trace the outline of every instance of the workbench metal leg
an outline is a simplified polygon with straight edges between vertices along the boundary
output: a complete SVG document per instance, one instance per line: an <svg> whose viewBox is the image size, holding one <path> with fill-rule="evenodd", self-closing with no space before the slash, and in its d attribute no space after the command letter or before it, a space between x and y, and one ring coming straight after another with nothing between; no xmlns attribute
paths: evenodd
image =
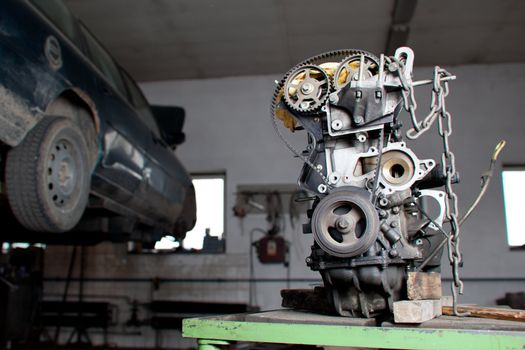
<svg viewBox="0 0 525 350"><path fill-rule="evenodd" d="M217 345L229 345L229 342L220 340L219 340L198 339L198 350L218 350L222 349Z"/></svg>

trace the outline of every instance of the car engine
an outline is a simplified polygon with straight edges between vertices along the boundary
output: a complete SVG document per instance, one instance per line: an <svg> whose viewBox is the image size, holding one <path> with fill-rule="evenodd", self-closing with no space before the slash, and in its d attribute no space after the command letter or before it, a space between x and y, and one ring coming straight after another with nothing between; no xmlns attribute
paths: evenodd
<svg viewBox="0 0 525 350"><path fill-rule="evenodd" d="M462 284L457 273L461 260L458 235L457 198L452 189L452 184L458 181L453 154L449 148L448 136L451 132L451 118L445 104L449 81L456 78L443 69L435 67L433 80L412 81L414 54L409 47L398 48L392 58L384 55L378 57L363 50L341 50L324 53L306 60L293 67L277 84L271 110L274 127L289 149L304 162L298 184L312 195L313 204L308 213L309 222L304 225L303 233L312 233L314 238L311 255L305 259L308 266L321 274L326 291L338 314L356 317L369 317L392 312L394 301L406 299L406 283L408 271L439 272L443 249L448 244L449 257L454 270L453 294L456 299L456 287L462 294ZM407 144L405 139L414 140L431 128L437 119L440 138L444 141L441 160L421 159ZM430 113L421 121L417 120L414 87L433 83ZM299 152L283 136L276 123L279 119L290 131L305 130L309 136L306 151ZM407 110L412 126L405 134L400 115L403 109ZM451 226L448 232L443 229L445 223Z"/></svg>

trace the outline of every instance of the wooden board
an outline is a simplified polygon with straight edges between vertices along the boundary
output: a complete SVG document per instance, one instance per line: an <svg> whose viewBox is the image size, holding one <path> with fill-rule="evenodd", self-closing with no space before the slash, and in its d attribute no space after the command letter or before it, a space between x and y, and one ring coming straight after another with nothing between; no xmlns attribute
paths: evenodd
<svg viewBox="0 0 525 350"><path fill-rule="evenodd" d="M521 322L501 320L496 320L471 317L441 316L419 324L397 324L393 322L386 321L381 324L382 327L402 327L432 329L456 329L479 330L508 331L518 331L525 332L525 323Z"/></svg>
<svg viewBox="0 0 525 350"><path fill-rule="evenodd" d="M273 311L270 311L246 315L244 320L248 322L260 322L298 324L308 324L331 325L363 326L376 326L376 320L374 319L357 318L325 315L293 310L277 310Z"/></svg>
<svg viewBox="0 0 525 350"><path fill-rule="evenodd" d="M507 309L502 308L488 307L465 305L458 305L458 312L462 313L469 312L471 317L487 318L489 319L514 321L525 322L525 310ZM443 306L443 315L453 315L453 308L448 306Z"/></svg>

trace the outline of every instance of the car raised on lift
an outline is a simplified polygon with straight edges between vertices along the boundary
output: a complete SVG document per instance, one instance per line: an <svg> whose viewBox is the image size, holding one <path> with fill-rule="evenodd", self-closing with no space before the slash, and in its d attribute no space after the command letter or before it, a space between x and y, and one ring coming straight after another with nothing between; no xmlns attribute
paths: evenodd
<svg viewBox="0 0 525 350"><path fill-rule="evenodd" d="M2 0L0 19L0 140L2 178L1 197L4 225L0 235L31 233L62 233L66 231L139 235L155 233L170 234L182 238L195 224L195 194L190 177L173 152L177 144L183 141L182 125L185 111L175 107L150 107L137 85L79 20L74 18L60 0Z"/></svg>

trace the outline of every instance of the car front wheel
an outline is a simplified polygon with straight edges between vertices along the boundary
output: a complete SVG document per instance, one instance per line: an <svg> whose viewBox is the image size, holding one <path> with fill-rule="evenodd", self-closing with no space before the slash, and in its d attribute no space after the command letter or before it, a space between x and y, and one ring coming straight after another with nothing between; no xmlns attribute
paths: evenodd
<svg viewBox="0 0 525 350"><path fill-rule="evenodd" d="M87 204L90 187L90 179L89 148L83 132L75 122L69 118L53 116L47 116L30 131L21 144L9 151L6 162L6 189L10 206L17 220L26 228L33 231L48 232L63 232L72 229L79 221Z"/></svg>

